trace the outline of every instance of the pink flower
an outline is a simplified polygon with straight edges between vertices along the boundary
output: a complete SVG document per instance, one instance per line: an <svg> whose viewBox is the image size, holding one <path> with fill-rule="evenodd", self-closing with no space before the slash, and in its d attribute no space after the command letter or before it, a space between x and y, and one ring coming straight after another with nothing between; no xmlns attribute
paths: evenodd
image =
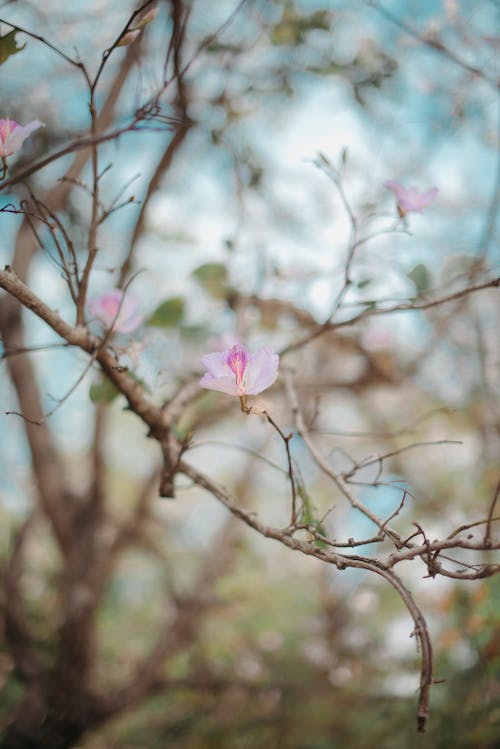
<svg viewBox="0 0 500 749"><path fill-rule="evenodd" d="M21 146L26 138L34 131L43 126L42 122L35 120L25 126L20 125L18 122L8 119L0 119L0 157L3 159L14 154Z"/></svg>
<svg viewBox="0 0 500 749"><path fill-rule="evenodd" d="M396 195L398 210L401 216L403 216L410 212L422 213L425 208L429 206L435 201L439 191L435 187L424 193L419 193L414 187L406 188L398 182L390 180L384 183L384 187L390 190Z"/></svg>
<svg viewBox="0 0 500 749"><path fill-rule="evenodd" d="M202 362L207 371L199 382L202 387L219 391L239 397L258 394L269 387L275 382L278 372L279 356L267 347L263 347L252 353L243 345L237 344L221 352L210 353L202 357Z"/></svg>
<svg viewBox="0 0 500 749"><path fill-rule="evenodd" d="M113 289L103 293L99 296L88 300L87 305L91 314L108 329L112 329L121 333L129 333L135 330L141 324L143 317L137 311L139 304L139 299L133 295L128 294L124 297L124 292L120 289Z"/></svg>

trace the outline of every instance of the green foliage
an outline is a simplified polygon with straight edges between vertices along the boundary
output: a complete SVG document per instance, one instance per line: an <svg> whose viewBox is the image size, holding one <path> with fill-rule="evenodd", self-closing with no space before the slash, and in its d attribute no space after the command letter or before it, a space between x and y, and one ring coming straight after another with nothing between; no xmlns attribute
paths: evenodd
<svg viewBox="0 0 500 749"><path fill-rule="evenodd" d="M111 403L116 397L120 395L120 392L106 376L102 375L101 378L90 386L89 393L90 400L94 403ZM144 381L138 377L132 372L128 372L129 377L137 382L148 393L149 389Z"/></svg>
<svg viewBox="0 0 500 749"><path fill-rule="evenodd" d="M415 284L417 295L418 297L426 293L429 289L431 285L431 276L429 270L425 265L420 263L413 267L411 271L407 275L410 280Z"/></svg>
<svg viewBox="0 0 500 749"><path fill-rule="evenodd" d="M180 332L184 338L189 340L198 341L205 340L210 337L210 329L208 326L201 324L194 324L190 325L181 325L179 329Z"/></svg>
<svg viewBox="0 0 500 749"><path fill-rule="evenodd" d="M284 10L281 20L274 28L271 40L273 45L290 45L295 46L304 43L307 32L315 30L329 31L331 23L331 13L326 10L318 10L308 14L299 14L293 7L289 7Z"/></svg>
<svg viewBox="0 0 500 749"><path fill-rule="evenodd" d="M185 309L185 300L181 297L173 297L166 300L157 307L149 319L148 319L146 324L151 326L163 328L176 327L183 320Z"/></svg>
<svg viewBox="0 0 500 749"><path fill-rule="evenodd" d="M318 533L326 537L328 534L321 522L316 517L315 510L310 496L302 482L297 482L296 488L297 494L302 501L301 516L301 522L307 524ZM325 548L328 546L325 542L318 539L314 539L314 543L320 548Z"/></svg>
<svg viewBox="0 0 500 749"><path fill-rule="evenodd" d="M356 283L356 287L359 289L361 289L365 288L371 283L372 279L367 278L361 280Z"/></svg>
<svg viewBox="0 0 500 749"><path fill-rule="evenodd" d="M110 403L120 394L119 391L107 377L103 376L90 386L89 393L90 400L95 403Z"/></svg>
<svg viewBox="0 0 500 749"><path fill-rule="evenodd" d="M212 296L216 298L226 298L229 290L227 282L228 278L228 274L227 267L221 263L210 262L203 264L193 271L192 275L203 288Z"/></svg>
<svg viewBox="0 0 500 749"><path fill-rule="evenodd" d="M8 58L21 51L26 47L26 43L21 46L18 46L16 35L20 32L15 28L0 38L0 65L6 62Z"/></svg>

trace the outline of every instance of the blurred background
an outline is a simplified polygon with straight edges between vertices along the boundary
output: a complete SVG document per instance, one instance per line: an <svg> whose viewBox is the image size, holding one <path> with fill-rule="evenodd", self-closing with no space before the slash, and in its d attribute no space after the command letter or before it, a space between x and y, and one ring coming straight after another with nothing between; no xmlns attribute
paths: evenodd
<svg viewBox="0 0 500 749"><path fill-rule="evenodd" d="M429 539L444 537L459 526L486 518L500 477L498 288L489 288L428 309L368 314L352 325L346 322L361 312L422 304L499 276L498 207L500 192L498 65L499 4L495 0L263 1L158 2L158 13L132 44L112 51L95 93L99 110L117 93L104 130L130 129L99 148L101 200L109 214L99 227L97 259L90 280L91 297L131 279L128 289L140 299L145 324L131 337L117 335L114 342L142 385L158 404L201 375L200 358L232 334L251 345L283 350L330 316L334 301L343 295L334 319L346 324L282 358L292 368L311 431L336 471L391 452L356 474L358 496L384 519L408 496L394 526L408 537L419 523ZM81 729L58 745L92 749L154 749L174 745L187 749L328 749L343 747L494 749L500 735L500 580L433 579L416 559L400 569L428 618L437 659L428 734L415 734L419 660L408 612L385 582L358 570L339 571L281 546L235 521L215 499L180 475L174 500L158 498L158 447L109 382L92 367L69 395L89 361L83 352L57 346L61 341L44 323L25 313L25 346L41 348L30 354L44 412L54 409L45 436L60 461L69 500L83 509L99 476L103 533L120 539L95 602L87 679L99 694L123 696L120 709L77 718ZM15 586L31 648L13 652L8 615L0 645L1 728L23 714L30 692L16 662L35 654L43 673L54 674L65 656L63 591L86 595L71 575L38 500L36 462L26 421L15 415L20 397L8 365L16 356L3 344L0 372L0 550L5 578L4 610ZM282 443L263 419L244 416L229 397L207 391L188 404L177 423L178 434L191 440L184 458L232 491L240 503L274 526L286 526L289 510L287 465ZM79 137L88 136L90 101L80 69L45 44L18 31L18 51L3 60L1 117L45 123L9 164L8 178ZM34 195L58 214L80 259L85 256L91 201L91 165L84 161L76 181L63 180L75 161L73 152L0 193L1 267L29 256L29 286L68 321L74 322L74 307L58 264L52 236L42 226L26 240L26 219L9 209ZM92 76L138 4L103 0L34 3L10 1L0 5L1 36L15 25L33 32L75 60L82 60ZM305 510L331 539L370 538L374 526L343 504L296 435L290 442ZM438 186L438 200L423 213L399 219L387 179L425 191ZM285 434L295 428L280 380L262 399ZM178 52L186 72L159 95L176 55L167 55L177 14L186 20ZM343 291L352 227L342 194L359 222L360 236L375 235L355 250L349 287ZM148 690L121 691L138 682L164 634L167 642ZM23 528L22 568L15 565L19 529ZM42 743L8 743L4 747L50 746ZM154 100L155 105L142 120L137 113ZM479 561L463 554L460 569Z"/></svg>

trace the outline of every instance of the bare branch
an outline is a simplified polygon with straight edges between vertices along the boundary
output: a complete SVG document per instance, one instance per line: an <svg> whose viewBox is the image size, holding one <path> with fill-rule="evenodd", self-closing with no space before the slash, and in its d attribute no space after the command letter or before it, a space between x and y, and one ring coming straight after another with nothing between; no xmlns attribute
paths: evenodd
<svg viewBox="0 0 500 749"><path fill-rule="evenodd" d="M349 319L338 322L328 321L320 326L313 332L294 342L289 344L280 351L280 357L300 348L331 330L335 330L353 325L363 319L374 316L386 315L401 311L411 311L428 309L445 304L449 302L461 299L470 294L489 288L498 288L500 285L500 276L482 283L473 285L448 295L443 296L432 300L403 303L385 307L377 307L373 308L372 303L360 313ZM360 306L364 303L360 301Z"/></svg>
<svg viewBox="0 0 500 749"><path fill-rule="evenodd" d="M396 16L376 0L365 0L366 4L374 8L388 20L414 39L424 45L428 47L474 76L483 80L495 88L500 88L500 82L491 78L481 69L471 65L462 59L454 52L444 45L442 41L432 36L426 36L422 35L407 23Z"/></svg>
<svg viewBox="0 0 500 749"><path fill-rule="evenodd" d="M320 547L314 542L301 541L292 535L289 529L281 530L267 526L257 519L255 515L247 512L237 504L225 488L210 479L189 464L182 462L180 470L192 479L195 483L204 488L227 507L230 512L262 535L279 541L290 548L309 556L313 556L335 566L340 570L350 567L369 570L382 576L396 589L412 616L415 626L414 633L421 645L421 663L420 692L417 719L418 730L424 733L429 713L429 695L432 682L432 666L433 660L431 640L425 619L410 593L396 575L390 570L384 568L378 561L356 556L348 556L332 552Z"/></svg>

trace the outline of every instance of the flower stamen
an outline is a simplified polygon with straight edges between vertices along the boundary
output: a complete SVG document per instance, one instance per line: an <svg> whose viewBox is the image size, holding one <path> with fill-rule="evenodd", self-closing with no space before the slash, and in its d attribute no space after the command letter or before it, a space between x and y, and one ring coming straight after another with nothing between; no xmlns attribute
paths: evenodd
<svg viewBox="0 0 500 749"><path fill-rule="evenodd" d="M230 350L225 362L235 376L236 385L238 392L242 394L245 388L244 383L244 379L248 361L248 356L245 348L240 345L235 345Z"/></svg>

